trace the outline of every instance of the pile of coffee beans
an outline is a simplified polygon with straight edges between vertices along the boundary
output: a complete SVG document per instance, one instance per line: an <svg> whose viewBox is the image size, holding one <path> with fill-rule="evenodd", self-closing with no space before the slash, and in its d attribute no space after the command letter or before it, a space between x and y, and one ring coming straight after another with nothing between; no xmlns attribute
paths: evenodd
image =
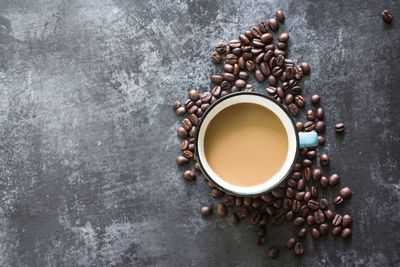
<svg viewBox="0 0 400 267"><path fill-rule="evenodd" d="M320 106L321 100L320 95L312 95L310 99L311 107L306 112L306 121L299 120L300 110L305 108L308 101L302 96L303 88L301 81L304 75L310 74L311 70L309 63L303 63L296 65L295 61L288 58L287 50L290 37L288 33L275 33L286 19L283 11L276 11L276 17L262 22L227 43L220 42L215 45L215 49L210 58L216 64L222 64L223 73L211 75L211 80L214 86L210 92L200 93L196 90L189 90L187 100L182 104L178 101L173 102L173 106L177 115L182 116L181 125L177 130L178 137L182 138L181 147L182 154L177 157L175 162L179 165L188 166L189 162L193 162L195 171L200 171L194 152L194 140L197 126L203 114L216 100L233 92L255 90L249 82L251 74L257 82L265 85L265 91L267 95L283 105L297 121L296 125L298 132L307 132L314 131L319 134L318 142L320 147L326 143L323 135L326 130L325 114L324 109ZM233 224L238 224L248 219L251 224L258 225L257 236L257 244L261 246L267 243L266 232L266 226L269 222L276 227L286 222L291 222L295 228L299 227L297 236L291 238L281 245L293 250L296 255L301 255L305 252L302 241L309 232L316 239L331 232L333 236L341 235L345 240L351 236L352 216L347 214L342 215L331 210L329 204L342 205L352 194L352 190L347 187L341 189L339 195L331 201L321 196L321 188L334 187L338 186L340 182L340 176L335 173L324 176L325 169L330 163L330 156L324 152L318 156L317 147L301 149L299 157L300 161L296 163L290 177L271 192L255 198L232 196L218 189L210 182L206 180L212 197L221 201L217 204L217 214L224 217L228 217ZM267 255L273 259L279 256L279 245L273 245L267 251ZM184 179L191 181L197 178L194 170L187 168L183 174ZM202 216L210 216L212 212L212 206L201 207L200 212ZM335 132L339 134L344 134L344 123L337 123L334 128ZM313 166L318 158L322 169Z"/></svg>

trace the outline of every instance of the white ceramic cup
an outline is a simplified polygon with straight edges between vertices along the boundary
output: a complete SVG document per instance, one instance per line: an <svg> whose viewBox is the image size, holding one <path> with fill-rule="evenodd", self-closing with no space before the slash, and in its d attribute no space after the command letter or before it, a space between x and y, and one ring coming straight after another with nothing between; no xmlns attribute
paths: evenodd
<svg viewBox="0 0 400 267"><path fill-rule="evenodd" d="M258 93L242 91L230 94L218 100L209 107L202 117L197 127L197 132L195 142L195 151L198 162L201 169L206 178L218 188L230 194L241 196L257 196L272 190L278 186L282 182L290 175L295 164L299 149L303 147L312 147L318 145L318 136L316 132L298 133L295 124L287 110L281 105L274 100L264 95ZM286 131L288 138L288 153L282 167L272 178L268 179L263 183L255 186L239 186L228 182L216 174L208 162L204 152L204 139L207 128L213 118L221 111L228 107L240 103L251 103L260 105L272 111L281 121Z"/></svg>

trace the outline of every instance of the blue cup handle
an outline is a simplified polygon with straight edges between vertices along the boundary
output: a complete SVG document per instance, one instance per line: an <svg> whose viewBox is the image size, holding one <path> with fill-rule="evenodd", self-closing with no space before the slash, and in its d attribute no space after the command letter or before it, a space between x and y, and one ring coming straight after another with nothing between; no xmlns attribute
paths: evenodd
<svg viewBox="0 0 400 267"><path fill-rule="evenodd" d="M309 147L314 147L318 146L318 135L317 133L313 131L314 132L300 132L299 135L299 144L300 148Z"/></svg>

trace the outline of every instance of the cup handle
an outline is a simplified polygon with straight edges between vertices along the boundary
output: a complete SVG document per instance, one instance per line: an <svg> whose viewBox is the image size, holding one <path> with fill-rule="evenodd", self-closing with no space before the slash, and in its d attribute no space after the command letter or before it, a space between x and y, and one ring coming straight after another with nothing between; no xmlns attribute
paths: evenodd
<svg viewBox="0 0 400 267"><path fill-rule="evenodd" d="M309 147L314 147L318 146L318 135L316 132L312 131L313 132L300 132L299 135L299 144L300 148Z"/></svg>

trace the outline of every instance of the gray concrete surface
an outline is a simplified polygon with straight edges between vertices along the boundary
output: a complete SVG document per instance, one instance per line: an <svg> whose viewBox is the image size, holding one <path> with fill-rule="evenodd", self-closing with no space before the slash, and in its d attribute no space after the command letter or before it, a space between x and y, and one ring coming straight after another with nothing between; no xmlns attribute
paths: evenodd
<svg viewBox="0 0 400 267"><path fill-rule="evenodd" d="M0 266L7 266L357 266L398 266L400 259L399 205L400 115L400 7L396 1L201 1L135 1L87 0L69 1L55 0L29 1L0 1ZM246 222L234 227L226 218L213 217L205 220L198 215L200 206L208 204L216 205L201 177L192 183L184 181L175 161L179 148L175 130L179 123L170 105L175 99L184 100L188 89L195 88L204 91L210 88L208 77L217 70L209 61L214 42L230 40L259 21L272 17L278 8L288 16L283 29L291 34L290 57L298 62L308 61L313 73L304 81L305 95L321 94L328 124L326 152L332 156L332 164L326 174L336 171L342 176L342 185L350 185L355 195L340 210L354 215L353 236L348 242L328 236L315 243L309 235L305 243L305 254L301 259L282 247L286 239L295 233L293 226L268 227L268 243L263 247L256 246L255 228ZM337 138L332 129L334 123L341 121L347 125L345 138ZM273 244L281 248L281 255L275 262L267 258L266 251ZM383 24L379 13L386 8L392 11L394 19L392 26ZM331 199L338 189L323 192Z"/></svg>

